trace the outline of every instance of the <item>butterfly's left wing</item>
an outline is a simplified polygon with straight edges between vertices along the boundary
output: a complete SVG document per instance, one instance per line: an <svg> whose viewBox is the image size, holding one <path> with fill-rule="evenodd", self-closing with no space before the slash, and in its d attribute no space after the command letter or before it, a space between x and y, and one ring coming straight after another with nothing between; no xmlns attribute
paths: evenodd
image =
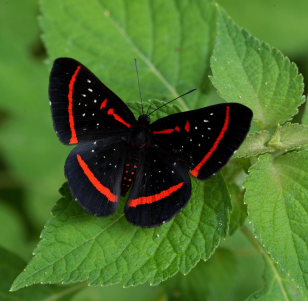
<svg viewBox="0 0 308 301"><path fill-rule="evenodd" d="M49 93L51 107L54 124L55 129L61 141L65 144L76 144L79 142L91 141L103 136L110 136L125 133L136 121L134 115L124 102L113 92L107 87L87 68L79 62L70 58L57 58L54 63L50 74Z"/></svg>
<svg viewBox="0 0 308 301"><path fill-rule="evenodd" d="M151 227L159 225L169 220L185 207L191 195L191 183L188 170L179 163L175 161L169 155L156 148L150 148L141 152L140 161L141 163L136 175L125 209L125 215L130 222L136 225L144 227Z"/></svg>
<svg viewBox="0 0 308 301"><path fill-rule="evenodd" d="M65 164L65 172L72 194L84 209L90 213L97 216L106 216L115 212L118 206L120 198L123 170L127 152L126 144L113 138L111 139L104 139L91 142L83 143L78 144L71 152L68 157Z"/></svg>
<svg viewBox="0 0 308 301"><path fill-rule="evenodd" d="M253 114L249 108L243 105L236 103L225 103L211 106L196 110L175 114L162 118L151 124L151 129L153 134L154 142L158 147L167 151L171 152L176 160L183 161L188 167L192 175L200 179L206 179L218 171L225 165L232 155L239 147L245 138L249 130Z"/></svg>

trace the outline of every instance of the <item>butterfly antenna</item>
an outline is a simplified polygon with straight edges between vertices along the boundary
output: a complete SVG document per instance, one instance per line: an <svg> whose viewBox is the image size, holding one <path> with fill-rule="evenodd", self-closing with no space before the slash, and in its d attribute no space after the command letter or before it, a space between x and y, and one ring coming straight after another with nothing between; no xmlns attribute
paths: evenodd
<svg viewBox="0 0 308 301"><path fill-rule="evenodd" d="M174 101L177 100L177 99L182 97L195 91L196 90L198 89L192 89L187 92L175 98L160 106L148 114L149 117L151 114L165 106Z"/></svg>
<svg viewBox="0 0 308 301"><path fill-rule="evenodd" d="M135 59L135 66L136 70L137 78L138 83L139 95L141 102L142 114L144 114L143 105L143 101L141 91L140 85L140 81L138 69L138 62L136 58Z"/></svg>

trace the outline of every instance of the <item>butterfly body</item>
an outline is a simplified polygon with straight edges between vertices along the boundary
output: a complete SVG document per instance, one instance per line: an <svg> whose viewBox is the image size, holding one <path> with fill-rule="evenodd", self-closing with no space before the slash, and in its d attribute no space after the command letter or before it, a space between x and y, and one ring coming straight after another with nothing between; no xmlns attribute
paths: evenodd
<svg viewBox="0 0 308 301"><path fill-rule="evenodd" d="M166 116L151 123L149 115L143 114L137 119L121 99L110 90L92 73L78 61L68 58L60 58L55 61L50 78L49 92L55 129L61 141L66 144L77 145L68 156L65 165L65 173L72 193L83 208L93 215L106 216L114 213L117 209L121 195L129 194L124 211L127 218L133 224L144 227L157 226L169 220L185 207L191 196L191 184L190 175L202 180L211 176L222 168L242 142L249 130L252 114L249 108L237 103L220 104L196 110Z"/></svg>

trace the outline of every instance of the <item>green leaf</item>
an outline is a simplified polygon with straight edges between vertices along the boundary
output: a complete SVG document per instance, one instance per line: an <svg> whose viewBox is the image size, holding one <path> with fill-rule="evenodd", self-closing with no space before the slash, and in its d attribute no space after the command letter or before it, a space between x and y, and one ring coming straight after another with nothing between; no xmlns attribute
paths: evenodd
<svg viewBox="0 0 308 301"><path fill-rule="evenodd" d="M200 262L192 271L188 276L179 275L165 282L164 285L169 296L168 300L173 301L184 301L191 300L195 301L216 300L227 300L230 293L231 288L233 288L235 278L229 276L237 272L236 271L237 263L235 255L227 249L219 247L209 261L205 262Z"/></svg>
<svg viewBox="0 0 308 301"><path fill-rule="evenodd" d="M34 301L53 300L62 301L66 301L70 300L73 295L79 290L85 286L84 284L80 284L68 287L62 286L62 287L53 285L51 286L34 286L30 288L25 288L17 292L9 292L10 286L14 279L23 268L25 266L25 262L17 256L10 252L0 247L0 299L4 301L30 301L28 300Z"/></svg>
<svg viewBox="0 0 308 301"><path fill-rule="evenodd" d="M306 268L308 264L308 205L307 201L308 191L308 152L303 151L299 152L294 152L275 158L269 155L261 155L258 160L250 169L250 173L245 182L246 192L244 201L248 204L248 215L253 224L255 233L263 246L268 251L275 262L277 261L280 268L288 274L300 287L308 288L308 273Z"/></svg>
<svg viewBox="0 0 308 301"><path fill-rule="evenodd" d="M268 143L268 146L273 147L277 149L284 150L286 151L305 147L308 145L308 126L297 124L293 124L289 123L283 126L279 126L271 139Z"/></svg>
<svg viewBox="0 0 308 301"><path fill-rule="evenodd" d="M234 156L236 158L251 157L266 153L275 151L275 148L273 147L268 146L267 144L270 138L270 134L268 131L264 130L263 131L259 131L248 135L239 149Z"/></svg>
<svg viewBox="0 0 308 301"><path fill-rule="evenodd" d="M270 260L266 262L264 274L264 281L265 283L263 288L252 295L246 301L273 301L271 300L299 301L306 300L304 295L296 285L280 270L278 265L273 262L269 259Z"/></svg>
<svg viewBox="0 0 308 301"><path fill-rule="evenodd" d="M276 130L272 137L269 132L265 130L254 133L248 135L244 142L234 156L236 158L251 157L266 153L274 152L280 150L287 151L306 147L308 144L308 126L297 124L288 123L282 126L279 125Z"/></svg>
<svg viewBox="0 0 308 301"><path fill-rule="evenodd" d="M120 210L113 216L106 218L100 218L89 215L73 200L66 187L64 197L58 203L53 212L54 216L47 225L42 234L42 239L35 251L35 255L24 272L20 274L14 283L12 289L16 290L25 286L40 282L45 283L71 283L85 281L94 286L102 286L119 283L129 286L145 283L156 284L172 276L179 271L185 275L195 266L200 259L207 260L227 232L230 207L230 200L222 178L218 175L204 182L193 179L193 187L192 198L186 208L173 220L159 227L147 229L134 226L128 223Z"/></svg>
<svg viewBox="0 0 308 301"><path fill-rule="evenodd" d="M245 104L253 110L255 120L261 129L274 127L277 123L282 123L292 118L297 112L297 108L303 101L301 97L303 92L303 78L298 73L296 65L292 63L277 50L264 43L261 42L251 36L234 23L222 10L219 9L217 31L217 36L213 55L211 59L211 66L213 74L212 80L214 85L225 100Z"/></svg>
<svg viewBox="0 0 308 301"><path fill-rule="evenodd" d="M177 1L152 0L148 1L131 0L99 1L92 0L85 2L81 0L55 1L42 0L41 5L42 16L41 23L44 33L43 37L52 60L60 56L69 56L79 60L85 64L125 101L135 101L139 99L134 62L134 58L138 58L142 92L145 99L153 98L167 100L175 97L193 88L198 88L198 91L178 101L183 109L193 108L197 106L204 106L206 102L205 93L209 92L209 81L206 75L209 73L209 58L212 51L213 37L215 25L215 7L212 0L202 1L195 0Z"/></svg>
<svg viewBox="0 0 308 301"><path fill-rule="evenodd" d="M237 185L233 184L229 184L228 187L231 197L232 209L230 217L229 234L230 235L232 235L237 229L243 225L247 217L247 208L246 203L245 205L243 201L244 195L244 191L240 189Z"/></svg>

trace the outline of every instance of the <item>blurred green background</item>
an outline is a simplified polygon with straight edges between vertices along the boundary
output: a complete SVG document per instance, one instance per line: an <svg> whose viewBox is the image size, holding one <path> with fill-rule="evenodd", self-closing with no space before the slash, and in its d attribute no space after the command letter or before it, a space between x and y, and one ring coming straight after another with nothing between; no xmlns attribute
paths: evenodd
<svg viewBox="0 0 308 301"><path fill-rule="evenodd" d="M64 181L63 168L65 159L70 149L59 142L53 130L48 100L48 56L40 38L39 21L39 6L37 0L0 0L0 138L0 219L1 223L0 246L18 255L27 261L31 258L31 253L39 238L40 231L50 216L50 210L60 196L57 190ZM278 48L293 61L297 63L300 71L308 79L308 37L307 33L308 23L308 0L220 0L218 1L239 24L258 38ZM243 238L241 233L237 233L223 244L234 253L234 266L232 270L238 273L237 282L231 283L228 289L228 300L243 300L255 290L262 286L262 259L252 246ZM74 300L168 300L178 299L177 285L184 280L179 278L156 288L143 287L124 290L118 286L110 288L88 288L74 296ZM222 297L213 293L217 288L214 281L207 289L212 292L212 300ZM244 275L254 272L255 278L249 281ZM211 261L205 265L211 276ZM221 273L222 281L225 275Z"/></svg>

